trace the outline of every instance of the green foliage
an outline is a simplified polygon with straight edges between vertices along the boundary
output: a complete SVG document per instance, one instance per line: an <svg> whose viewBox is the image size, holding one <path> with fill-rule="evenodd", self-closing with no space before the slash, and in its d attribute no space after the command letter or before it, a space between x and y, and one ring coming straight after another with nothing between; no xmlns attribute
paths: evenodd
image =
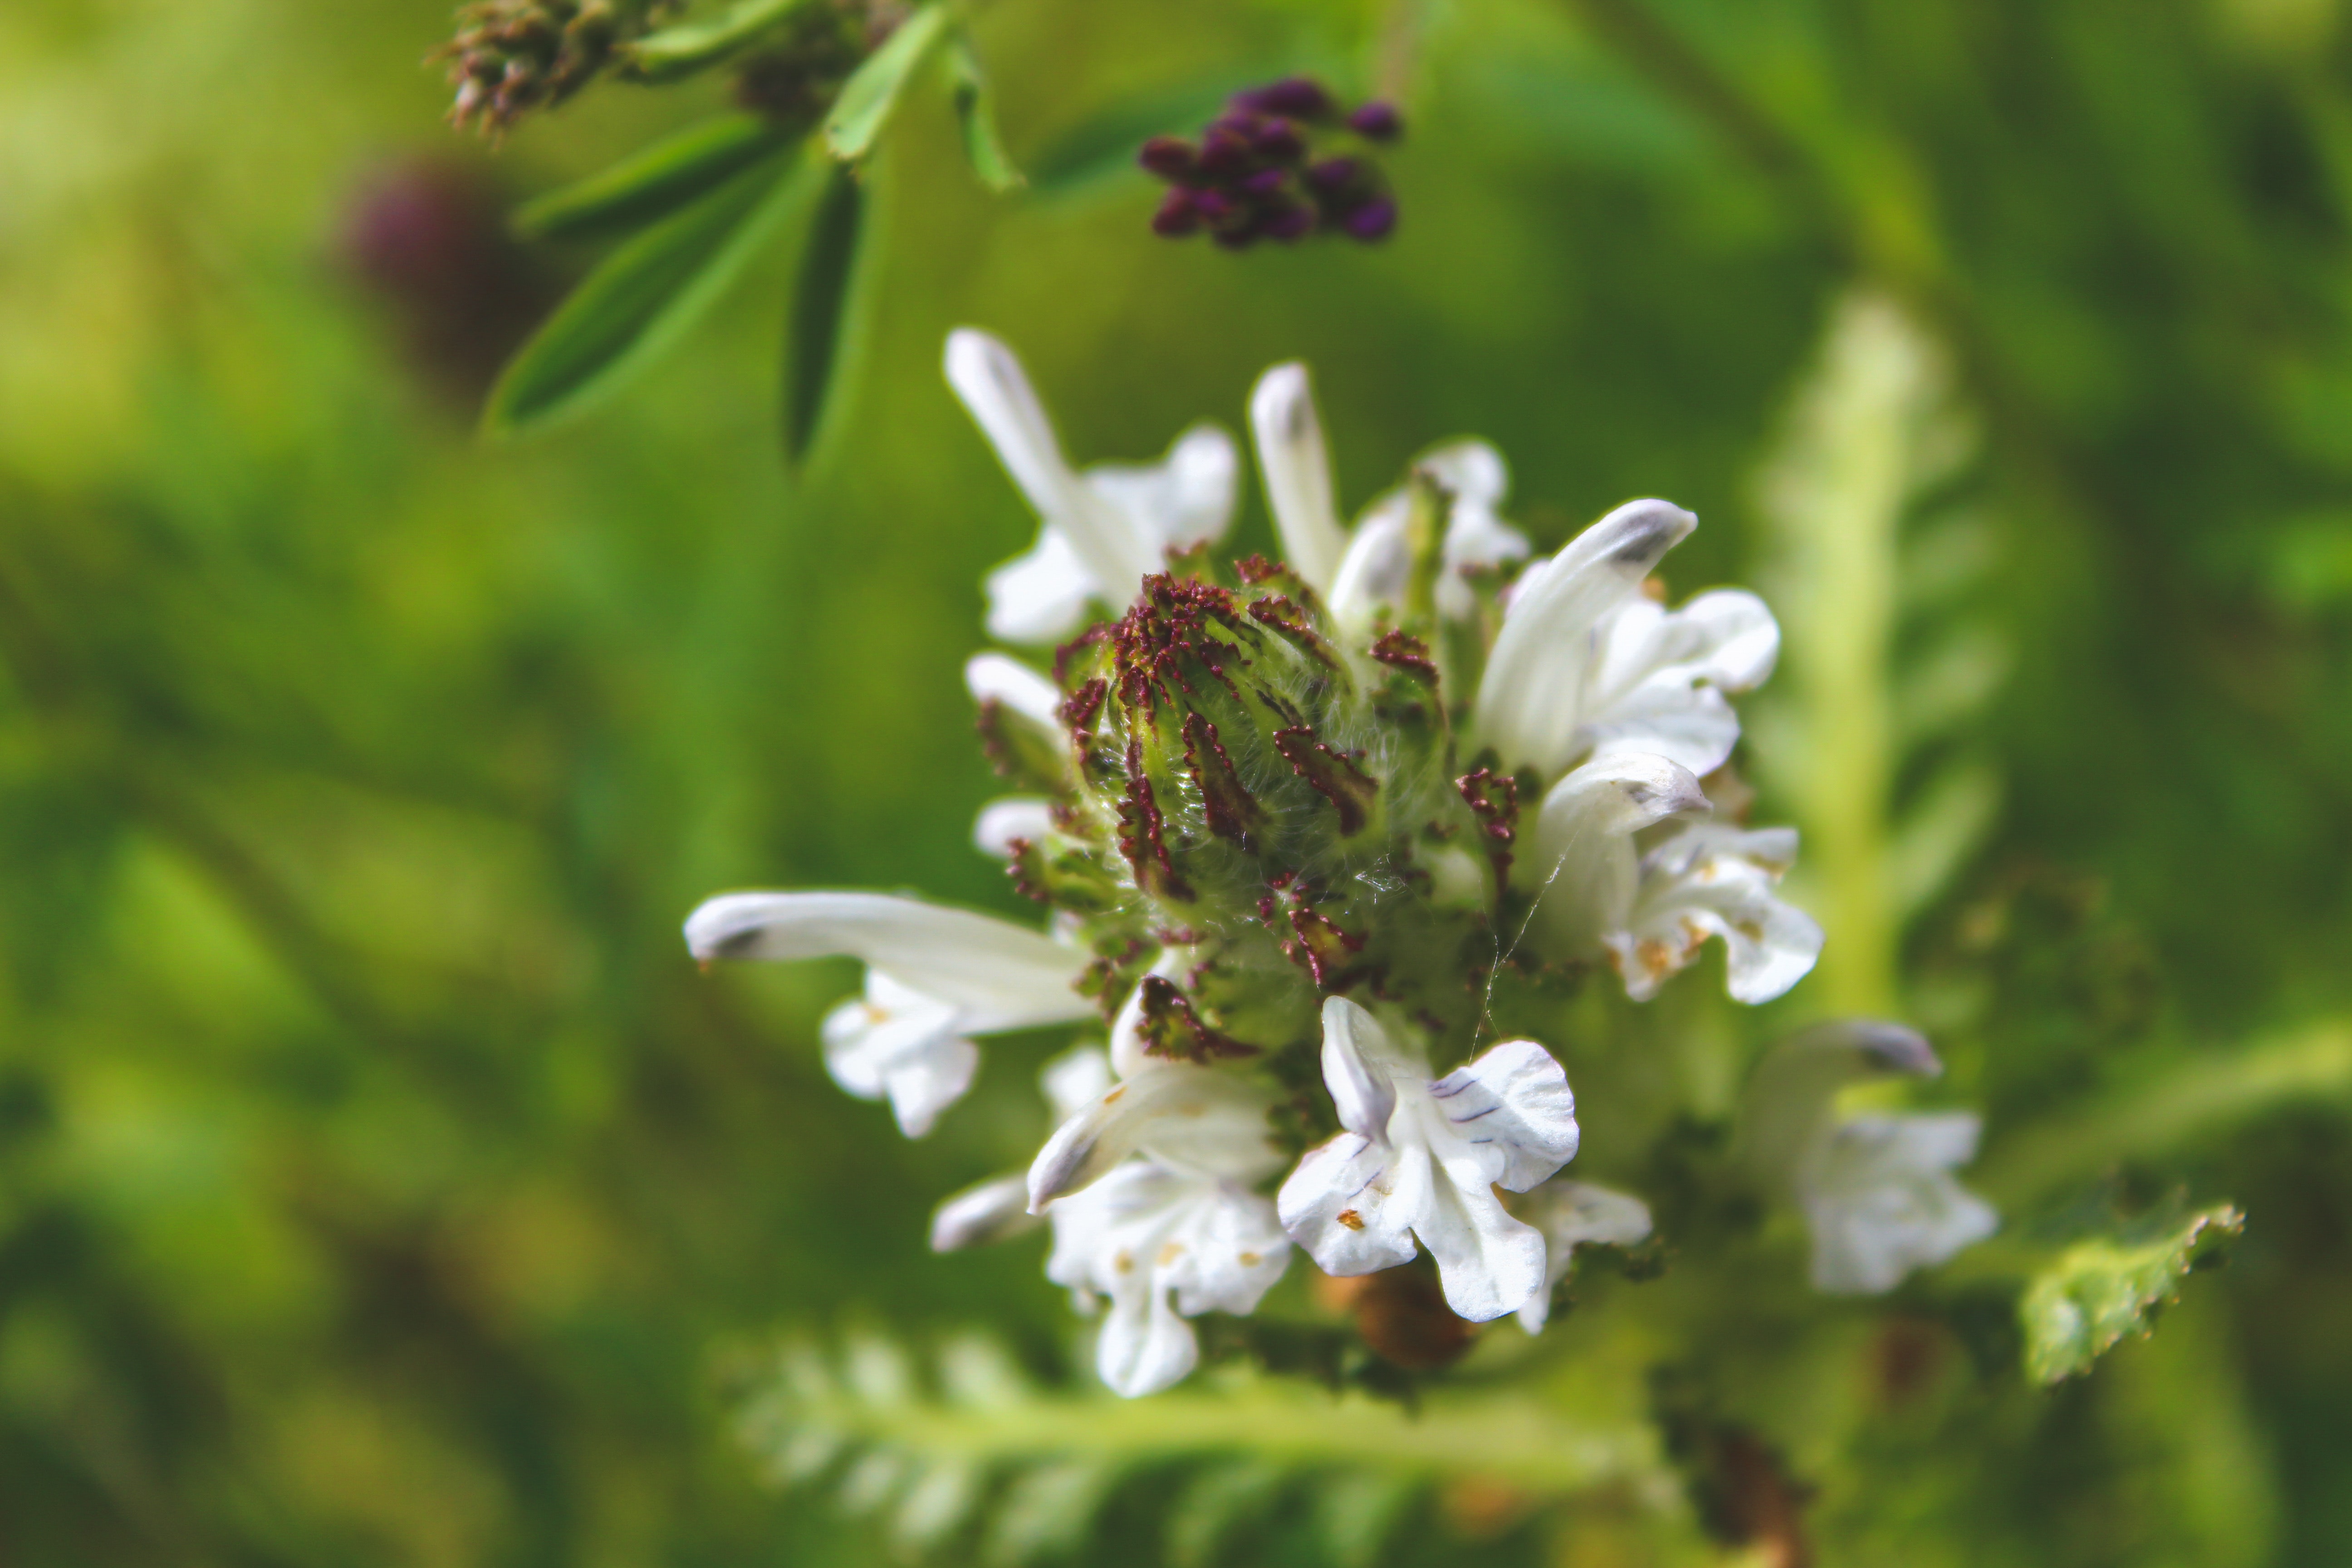
<svg viewBox="0 0 2352 1568"><path fill-rule="evenodd" d="M950 15L944 3L919 7L900 24L883 46L872 53L845 83L822 130L826 147L836 159L855 163L868 156L897 107L905 86L949 34Z"/></svg>
<svg viewBox="0 0 2352 1568"><path fill-rule="evenodd" d="M788 462L802 462L815 439L839 383L849 330L849 309L867 204L863 189L850 170L836 167L828 171L795 279L788 331L784 450Z"/></svg>
<svg viewBox="0 0 2352 1568"><path fill-rule="evenodd" d="M1415 1413L1277 1379L1235 1376L1141 1402L1043 1386L992 1340L966 1335L942 1343L925 1379L903 1345L872 1333L852 1338L835 1356L803 1342L778 1353L773 1370L751 1373L737 1427L778 1484L830 1493L845 1511L880 1520L885 1536L907 1554L1012 1567L1073 1553L1116 1529L1126 1562L1159 1561L1176 1568L1234 1561L1328 1563L1345 1568L1378 1562L1437 1489L1466 1478L1511 1487L1518 1508L1600 1494L1659 1474L1646 1434L1601 1432L1511 1396L1436 1402Z"/></svg>
<svg viewBox="0 0 2352 1568"><path fill-rule="evenodd" d="M714 189L629 239L602 262L506 367L486 403L482 424L492 434L515 435L579 413L616 391L679 342L716 302L774 232L796 197L789 152L774 147Z"/></svg>
<svg viewBox="0 0 2352 1568"><path fill-rule="evenodd" d="M785 145L787 135L758 116L734 115L704 122L661 141L594 176L524 204L512 218L518 232L538 238L573 239L608 237L657 221Z"/></svg>
<svg viewBox="0 0 2352 1568"><path fill-rule="evenodd" d="M2027 1374L2039 1383L2051 1384L2085 1373L2097 1359L2130 1334L2150 1332L2159 1309L2175 1299L2187 1274L2216 1266L2229 1245L2244 1230L2244 1216L2231 1205L2221 1204L2182 1218L2171 1216L2076 1241L2032 1278L2019 1303Z"/></svg>

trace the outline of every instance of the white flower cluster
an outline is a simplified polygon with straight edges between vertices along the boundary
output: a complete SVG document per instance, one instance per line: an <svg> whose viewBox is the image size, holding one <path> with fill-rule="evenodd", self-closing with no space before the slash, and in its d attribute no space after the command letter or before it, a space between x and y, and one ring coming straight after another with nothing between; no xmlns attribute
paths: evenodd
<svg viewBox="0 0 2352 1568"><path fill-rule="evenodd" d="M1284 1272L1294 1242L1331 1275L1362 1275L1432 1254L1450 1308L1474 1322L1514 1313L1534 1332L1577 1244L1639 1240L1651 1218L1638 1200L1554 1176L1578 1150L1574 1100L1562 1067L1535 1040L1506 1040L1441 1077L1410 1040L1419 1031L1336 994L1321 1002L1321 1073L1342 1131L1299 1160L1271 1197L1263 1191L1285 1163L1268 1133L1274 1089L1253 1075L1148 1053L1140 1040L1145 987L1182 976L1191 962L1181 933L1168 933L1160 958L1116 1015L1108 1055L1089 1047L1055 1063L1045 1084L1059 1123L1025 1175L985 1183L942 1205L932 1236L942 1250L1008 1235L1043 1217L1055 1230L1047 1274L1103 1319L1097 1365L1112 1389L1142 1395L1184 1377L1198 1355L1190 1316L1249 1312ZM1552 961L1609 963L1634 1000L1646 999L1714 938L1725 942L1731 995L1752 1004L1780 995L1812 967L1820 929L1773 893L1796 848L1790 829L1751 830L1717 819L1702 780L1727 763L1740 732L1729 699L1765 679L1778 654L1778 626L1752 594L1717 590L1670 609L1644 595L1652 570L1696 520L1663 500L1628 503L1516 577L1469 710L1472 742L1546 787L1517 853L1539 885L1526 939ZM825 1061L850 1094L887 1101L907 1135L920 1137L972 1081L979 1035L1089 1018L1097 1008L1075 989L1090 959L1061 925L1049 933L906 898L833 891L725 894L696 910L685 933L698 959L856 956L869 966L865 992L824 1022ZM947 375L1043 520L1035 547L989 578L989 629L1008 643L1067 637L1096 610L1120 611L1171 553L1221 539L1232 517L1239 464L1233 441L1211 425L1189 429L1157 465L1072 470L1017 361L995 340L964 330L948 342ZM1261 379L1249 407L1269 500L1288 566L1350 634L1374 628L1407 592L1409 494L1391 491L1344 527L1304 368L1283 364ZM1908 1142L1853 1122L1810 1158L1806 1206L1836 1264L1815 1270L1824 1289L1884 1289L1975 1222L1885 1247L1873 1242L1870 1193L1920 1192ZM1465 441L1428 453L1418 466L1446 499L1437 614L1458 620L1478 611L1471 579L1528 556L1528 541L1498 516L1507 471L1491 447ZM982 653L965 670L971 694L1066 750L1062 693L1045 675L1007 654ZM974 840L1000 856L1044 835L1053 810L1044 799L1012 797L982 811Z"/></svg>

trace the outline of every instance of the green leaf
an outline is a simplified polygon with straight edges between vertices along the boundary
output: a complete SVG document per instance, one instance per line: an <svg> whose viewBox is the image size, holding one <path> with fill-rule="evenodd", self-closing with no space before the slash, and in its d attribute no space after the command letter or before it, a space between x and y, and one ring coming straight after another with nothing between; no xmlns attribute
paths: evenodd
<svg viewBox="0 0 2352 1568"><path fill-rule="evenodd" d="M511 436L576 414L620 386L677 343L772 235L793 195L789 158L775 153L625 242L603 261L555 311L505 368L488 398L482 423L487 433Z"/></svg>
<svg viewBox="0 0 2352 1568"><path fill-rule="evenodd" d="M959 34L952 43L949 58L952 87L952 99L968 159L980 179L990 190L1003 195L1026 183L1003 146L986 79L968 36Z"/></svg>
<svg viewBox="0 0 2352 1568"><path fill-rule="evenodd" d="M841 360L849 293L854 276L865 210L864 189L849 169L836 165L830 170L795 277L788 331L784 419L787 462L798 465L813 445L834 390Z"/></svg>
<svg viewBox="0 0 2352 1568"><path fill-rule="evenodd" d="M1256 80L1269 79L1279 71L1243 79L1228 74L1196 80L1158 94L1118 101L1055 138L1031 160L1029 174L1033 187L1043 195L1068 195L1137 170L1135 158L1143 142L1155 135L1195 132L1220 110L1226 97Z"/></svg>
<svg viewBox="0 0 2352 1568"><path fill-rule="evenodd" d="M917 11L898 26L883 46L866 59L845 83L823 128L826 145L835 156L847 163L866 157L887 121L908 79L944 36L949 18L945 5L932 5Z"/></svg>
<svg viewBox="0 0 2352 1568"><path fill-rule="evenodd" d="M670 214L792 142L793 136L757 115L735 115L705 121L662 140L596 174L526 204L513 216L514 228L530 237L566 239L603 237L638 228Z"/></svg>
<svg viewBox="0 0 2352 1568"><path fill-rule="evenodd" d="M797 11L829 0L741 0L717 16L662 29L623 47L621 52L635 74L647 79L660 80L682 76L715 63L790 18Z"/></svg>
<svg viewBox="0 0 2352 1568"><path fill-rule="evenodd" d="M2019 1306L2028 1373L2036 1383L2053 1384L2083 1373L2129 1333L2147 1333L2159 1309L2177 1296L2180 1281L2189 1272L2218 1264L2227 1245L2243 1230L2243 1216L2233 1205L2220 1205L2152 1228L2141 1226L2116 1235L2086 1237L2074 1243L2029 1283Z"/></svg>

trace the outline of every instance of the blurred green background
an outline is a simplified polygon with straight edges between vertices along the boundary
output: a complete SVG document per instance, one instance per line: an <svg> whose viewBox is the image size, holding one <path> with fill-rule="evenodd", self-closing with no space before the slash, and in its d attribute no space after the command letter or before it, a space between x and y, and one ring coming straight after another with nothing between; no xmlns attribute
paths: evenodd
<svg viewBox="0 0 2352 1568"><path fill-rule="evenodd" d="M974 184L935 95L909 105L878 168L842 389L809 470L786 476L776 407L790 252L765 257L682 352L589 419L529 443L486 446L471 431L483 379L587 258L503 239L498 214L708 111L722 89L603 88L490 151L440 126L442 0L10 0L0 23L0 1559L14 1564L856 1563L887 1555L868 1526L767 1491L729 1437L712 1359L781 1325L992 1326L1045 1363L1068 1333L1033 1245L934 1260L922 1226L939 1194L1023 1161L1044 1127L1027 1080L1055 1037L994 1047L980 1095L918 1144L824 1080L813 1028L854 967L702 978L677 936L694 900L723 886L877 886L1019 912L967 826L991 792L959 674L980 638L980 577L1034 527L938 374L948 328L986 325L1023 353L1080 460L1145 457L1204 414L1237 429L1251 378L1280 357L1311 361L1350 505L1441 436L1483 434L1511 458L1517 516L1545 546L1629 495L1665 494L1704 519L1669 568L1676 591L1747 579L1834 624L1759 485L1841 299L1860 280L1899 300L1950 360L1953 405L1980 435L1964 480L1973 686L1938 732L1881 749L1887 790L1905 799L1964 752L1979 805L1882 938L1894 978L1841 976L1834 888L1827 996L1875 998L1933 1027L1999 1161L2005 1139L2103 1129L2126 1183L2238 1200L2248 1238L2155 1340L2053 1394L1990 1387L1939 1426L1870 1436L1902 1486L1831 1522L1825 1561L2113 1563L2352 1562L2352 1082L2331 1063L2205 1113L2237 1058L2352 1006L2352 59L2335 0L1482 0L1381 8L1328 0L998 0L978 18L1014 158L1031 162L1135 97L1308 68L1357 92L1388 68L1410 84L1394 241L1230 254L1152 239L1142 176L997 199ZM1569 1526L1420 1536L1430 1561L1619 1562ZM1885 683L1958 616L1911 553ZM1762 767L1765 818L1806 815L1804 791ZM2139 1137L2139 1092L2174 1092L2175 1121ZM1270 538L1253 494L1238 542Z"/></svg>

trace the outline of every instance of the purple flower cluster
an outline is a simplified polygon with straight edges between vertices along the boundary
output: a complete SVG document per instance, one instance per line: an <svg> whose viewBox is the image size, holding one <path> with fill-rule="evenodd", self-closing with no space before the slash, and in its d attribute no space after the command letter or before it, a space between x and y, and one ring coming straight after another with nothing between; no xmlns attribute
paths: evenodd
<svg viewBox="0 0 2352 1568"><path fill-rule="evenodd" d="M1344 114L1325 89L1307 78L1291 78L1234 94L1197 143L1174 136L1155 137L1141 147L1138 162L1171 186L1151 222L1156 234L1178 238L1205 230L1220 246L1240 250L1265 237L1290 244L1315 231L1341 232L1366 243L1384 238L1395 226L1398 208L1370 153L1371 144L1391 142L1402 130L1394 106L1376 100Z"/></svg>

